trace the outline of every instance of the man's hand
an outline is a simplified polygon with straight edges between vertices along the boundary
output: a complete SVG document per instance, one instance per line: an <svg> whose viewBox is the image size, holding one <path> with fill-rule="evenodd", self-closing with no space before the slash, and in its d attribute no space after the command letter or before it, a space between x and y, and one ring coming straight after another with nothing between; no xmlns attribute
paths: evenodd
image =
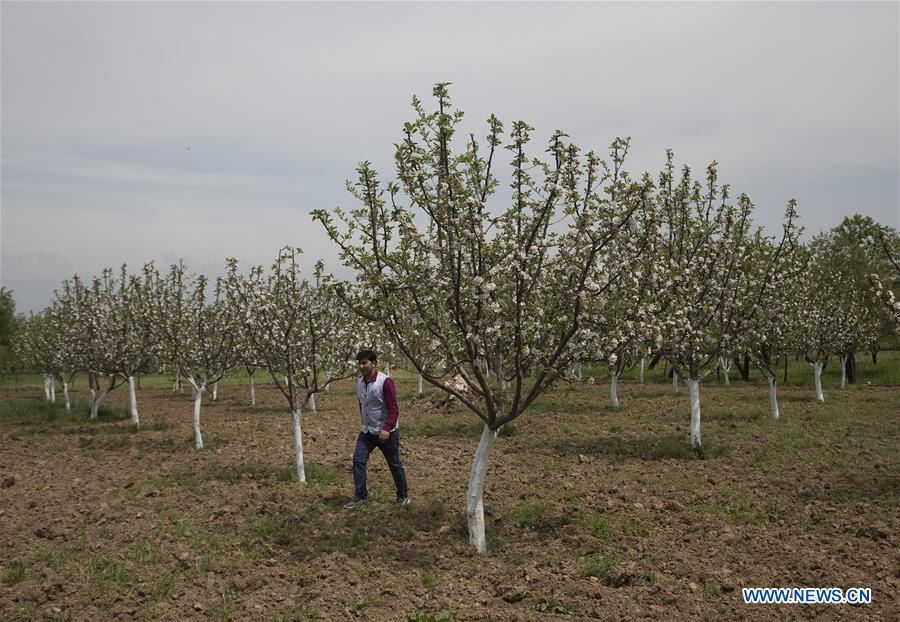
<svg viewBox="0 0 900 622"><path fill-rule="evenodd" d="M386 430L381 430L379 433L378 440L379 444L383 443L389 439L390 433Z"/></svg>

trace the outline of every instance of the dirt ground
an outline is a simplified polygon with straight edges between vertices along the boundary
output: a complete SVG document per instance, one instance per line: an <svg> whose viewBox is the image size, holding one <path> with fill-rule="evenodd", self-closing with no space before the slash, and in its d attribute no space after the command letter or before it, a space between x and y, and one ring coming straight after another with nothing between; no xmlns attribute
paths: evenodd
<svg viewBox="0 0 900 622"><path fill-rule="evenodd" d="M827 390L825 404L816 403L811 386L781 388L781 420L769 418L767 386L759 383L702 387L705 456L698 458L687 446L689 407L686 391L674 397L668 384L620 386L621 409L608 408L608 385L561 385L498 436L490 461L485 492L489 553L479 556L466 541L465 489L481 423L469 411L438 409L432 399L414 399L414 379L400 379L402 452L410 484L412 505L395 508L390 475L379 453L373 453L369 469L370 503L350 512L341 508L353 493L350 459L359 423L352 386L348 381L317 397L319 411L303 415L308 484L299 484L293 475L291 422L285 399L271 387L258 387L259 406L249 408L244 385L224 385L202 411L206 449L193 450L190 396L152 388L139 392L142 426L135 431L124 417L125 389L110 395L112 410L93 423L46 406L36 393L4 394L0 421L0 619L5 620L497 620L897 620L900 559L897 546L900 388L866 386ZM871 587L872 605L744 605L740 587ZM22 415L24 398L40 414Z"/></svg>

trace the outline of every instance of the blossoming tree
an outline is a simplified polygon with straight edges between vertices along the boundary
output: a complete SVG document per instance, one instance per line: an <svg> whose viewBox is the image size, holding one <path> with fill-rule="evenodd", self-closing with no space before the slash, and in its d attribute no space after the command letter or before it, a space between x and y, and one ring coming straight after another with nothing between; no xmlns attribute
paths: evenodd
<svg viewBox="0 0 900 622"><path fill-rule="evenodd" d="M238 318L236 309L228 303L222 279L216 281L212 300L207 299L207 278L202 275L193 276L187 273L184 263L180 262L171 266L168 275L163 277L154 269L150 268L154 302L152 306L155 331L155 354L167 365L175 368L180 376L186 378L191 385L193 401L193 425L196 449L202 449L201 410L203 396L209 387L223 378L228 371L233 368L237 360Z"/></svg>
<svg viewBox="0 0 900 622"><path fill-rule="evenodd" d="M707 168L705 184L693 179L689 167L683 167L680 181L676 181L673 156L669 150L665 168L660 174L657 198L661 224L652 254L656 257L661 274L656 280L655 296L661 308L659 347L672 366L673 370L689 387L691 411L690 437L692 446L699 450L701 442L700 382L717 367L719 354L733 350L744 325L759 308L770 282L769 266L757 266L752 243L752 202L746 194L739 195L736 205L728 203L729 187L719 185L715 161Z"/></svg>
<svg viewBox="0 0 900 622"><path fill-rule="evenodd" d="M806 265L798 238L801 232L796 225L796 203L792 199L787 206L781 242L777 243L758 232L753 245L754 253L754 269L767 271L759 277L767 284L751 315L740 329L738 338L769 384L771 414L776 420L780 416L777 398L777 372L781 363L796 349L796 334L799 329L798 322L801 318L800 301L802 278Z"/></svg>
<svg viewBox="0 0 900 622"><path fill-rule="evenodd" d="M617 238L630 235L627 220L638 207L642 193L640 185L620 182L615 201L607 191L611 173L593 152L584 155L561 131L552 134L544 161L527 155L533 129L524 122L513 123L505 149L511 153L511 203L503 209L492 203L500 184L496 172L504 139L502 122L491 115L485 144L470 135L458 152L453 139L464 114L452 107L446 83L434 87L437 110L428 113L414 97L415 120L406 124L395 153L398 181L382 185L368 161L360 165L356 182L347 186L362 206L349 212L317 210L313 213L340 249L340 255L372 297L354 308L361 316L384 325L400 349L426 381L451 394L485 423L473 461L467 493L468 538L480 553L485 551L483 492L488 459L498 429L520 415L573 365L586 291L603 287L609 280L605 272L598 273L597 256ZM422 357L430 348L414 348L412 342L436 344L442 358ZM444 381L457 375L466 383L467 393ZM430 339L410 335L410 329L429 335ZM620 257L628 265L632 257Z"/></svg>
<svg viewBox="0 0 900 622"><path fill-rule="evenodd" d="M228 259L227 290L229 303L238 313L255 358L270 374L274 383L286 399L292 415L296 472L300 482L306 482L302 440L302 409L312 396L321 391L332 382L354 375L357 340L340 299L333 278L325 273L321 262L316 264L313 284L302 278L298 260L300 249L285 247L281 251L267 276L261 266L253 267L246 277L239 274L237 259Z"/></svg>

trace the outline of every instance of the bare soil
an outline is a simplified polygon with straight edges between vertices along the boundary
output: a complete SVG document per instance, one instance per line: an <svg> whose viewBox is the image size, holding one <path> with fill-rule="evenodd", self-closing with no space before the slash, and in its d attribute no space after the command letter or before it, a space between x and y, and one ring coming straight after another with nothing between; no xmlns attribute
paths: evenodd
<svg viewBox="0 0 900 622"><path fill-rule="evenodd" d="M608 408L608 385L561 385L498 437L490 460L485 497L490 552L479 556L466 541L465 489L481 423L469 411L437 408L435 399L414 399L414 379L400 377L402 451L413 503L396 508L390 475L379 453L373 453L369 468L370 503L350 512L341 507L353 494L350 458L360 422L350 382L317 397L319 411L303 415L308 484L299 484L294 477L291 424L285 399L271 387L258 387L259 405L250 409L244 385L222 385L218 401L203 406L204 450L193 450L190 396L149 388L138 393L142 425L135 431L124 417L126 390L109 396L113 410L97 422L50 414L37 393L26 396L41 414L0 418L0 620L441 620L504 621L557 620L897 620L900 562L897 545L900 388L866 386L827 391L825 405L815 402L812 387L781 388L781 420L769 418L767 386L761 383L702 386L704 455L699 457L687 446L689 409L686 392L674 397L668 384L621 384L622 409ZM744 605L740 587L870 587L872 605ZM26 398L5 394L1 407Z"/></svg>

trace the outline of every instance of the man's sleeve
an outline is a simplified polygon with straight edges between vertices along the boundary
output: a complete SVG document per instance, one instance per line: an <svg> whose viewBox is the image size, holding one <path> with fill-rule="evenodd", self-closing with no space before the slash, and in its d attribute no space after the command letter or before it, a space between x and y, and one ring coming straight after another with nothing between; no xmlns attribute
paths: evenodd
<svg viewBox="0 0 900 622"><path fill-rule="evenodd" d="M399 414L399 410L398 405L395 385L391 378L387 378L383 385L383 394L388 410L388 415L383 429L389 432L393 429L397 422Z"/></svg>

